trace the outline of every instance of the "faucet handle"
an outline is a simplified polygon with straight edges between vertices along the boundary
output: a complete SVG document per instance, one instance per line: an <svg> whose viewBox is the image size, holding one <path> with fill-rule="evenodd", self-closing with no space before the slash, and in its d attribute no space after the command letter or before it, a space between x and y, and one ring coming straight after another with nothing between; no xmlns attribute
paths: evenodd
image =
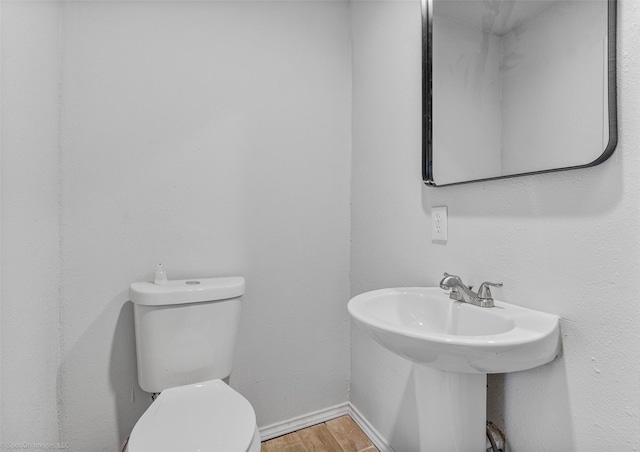
<svg viewBox="0 0 640 452"><path fill-rule="evenodd" d="M478 298L481 299L492 299L492 294L489 286L498 287L502 287L504 283L500 283L484 282L479 286L478 293Z"/></svg>

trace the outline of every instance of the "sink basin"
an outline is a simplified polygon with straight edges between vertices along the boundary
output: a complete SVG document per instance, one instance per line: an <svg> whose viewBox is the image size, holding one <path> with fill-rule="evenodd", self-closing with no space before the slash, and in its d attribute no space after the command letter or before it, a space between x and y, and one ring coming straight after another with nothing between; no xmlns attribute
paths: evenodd
<svg viewBox="0 0 640 452"><path fill-rule="evenodd" d="M552 361L558 355L560 344L559 317L495 300L494 308L482 308L450 299L446 291L433 287L383 289L364 293L353 298L348 305L349 312L358 325L365 329L377 342L397 354L418 363L443 371L469 373L503 373L530 369Z"/></svg>
<svg viewBox="0 0 640 452"><path fill-rule="evenodd" d="M439 288L412 287L376 290L358 295L348 302L348 311L357 324L369 333L372 338L389 350L414 362L414 375L420 439L420 452L484 452L486 448L485 426L486 422L486 374L522 371L548 363L558 355L560 348L559 317L498 301L493 308L484 308L450 299L447 292Z"/></svg>

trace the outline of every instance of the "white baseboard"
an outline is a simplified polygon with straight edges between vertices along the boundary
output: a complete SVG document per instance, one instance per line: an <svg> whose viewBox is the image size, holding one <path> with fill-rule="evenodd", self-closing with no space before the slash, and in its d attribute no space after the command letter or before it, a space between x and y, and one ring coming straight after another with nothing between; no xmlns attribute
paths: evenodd
<svg viewBox="0 0 640 452"><path fill-rule="evenodd" d="M383 437L356 408L349 401L348 406L348 413L363 431L380 452L395 452L393 448L389 446L387 442Z"/></svg>
<svg viewBox="0 0 640 452"><path fill-rule="evenodd" d="M280 436L305 428L348 414L365 433L380 452L395 452L380 434L350 402L345 403L313 412L259 428L261 441L265 441Z"/></svg>
<svg viewBox="0 0 640 452"><path fill-rule="evenodd" d="M349 404L345 402L341 404L296 417L287 420L262 427L259 430L261 441L265 441L277 437L336 418L349 413Z"/></svg>

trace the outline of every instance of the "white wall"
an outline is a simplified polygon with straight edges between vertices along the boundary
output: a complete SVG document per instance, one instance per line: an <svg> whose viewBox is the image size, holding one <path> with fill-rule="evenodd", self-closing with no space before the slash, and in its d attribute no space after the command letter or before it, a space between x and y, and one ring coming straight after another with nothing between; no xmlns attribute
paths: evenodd
<svg viewBox="0 0 640 452"><path fill-rule="evenodd" d="M504 428L512 451L552 450L559 451L624 450L640 449L639 419L640 391L636 376L640 373L640 301L637 288L639 243L640 144L638 88L640 81L639 41L640 3L624 0L620 3L619 56L620 142L613 157L596 168L444 188L423 188L420 175L420 82L420 5L418 1L352 2L353 70L354 84L352 182L352 295L376 288L413 285L436 285L444 271L454 272L473 285L485 280L502 280L505 288L493 292L502 300L561 315L564 352L555 362L532 371L489 377L488 418ZM410 364L382 349L353 326L352 331L352 401L398 452L417 450L416 415ZM430 244L429 208L440 205L449 206L449 241L447 245Z"/></svg>
<svg viewBox="0 0 640 452"><path fill-rule="evenodd" d="M1 324L2 346L0 357L2 364L1 386L2 418L0 433L3 444L29 442L54 443L58 441L58 422L57 399L58 395L59 337L58 305L59 273L58 146L59 142L58 89L60 66L59 41L59 4L55 2L8 2L2 2L1 42L2 66L1 80L2 100L1 124L2 170L1 202L2 208L2 263Z"/></svg>
<svg viewBox="0 0 640 452"><path fill-rule="evenodd" d="M3 130L3 239L2 362L16 363L13 368L3 366L3 441L48 441L59 429L61 439L77 451L114 451L151 400L137 387L132 309L127 293L130 282L151 279L157 262L163 262L171 278L244 274L247 286L235 368L230 383L253 403L260 427L347 401L349 364L349 322L345 304L349 297L350 58L347 2L64 2L63 7L25 2L3 11L3 36L16 50L3 56L3 93L20 87L3 105Z"/></svg>

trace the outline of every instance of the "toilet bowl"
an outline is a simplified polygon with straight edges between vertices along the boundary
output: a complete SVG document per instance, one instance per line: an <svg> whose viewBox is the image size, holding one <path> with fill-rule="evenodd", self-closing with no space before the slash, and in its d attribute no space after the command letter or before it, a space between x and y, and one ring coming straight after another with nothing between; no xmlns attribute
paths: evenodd
<svg viewBox="0 0 640 452"><path fill-rule="evenodd" d="M162 392L137 422L131 434L126 450L127 452L260 452L260 442L254 410L246 399L221 380L210 380L205 382L170 388Z"/></svg>

